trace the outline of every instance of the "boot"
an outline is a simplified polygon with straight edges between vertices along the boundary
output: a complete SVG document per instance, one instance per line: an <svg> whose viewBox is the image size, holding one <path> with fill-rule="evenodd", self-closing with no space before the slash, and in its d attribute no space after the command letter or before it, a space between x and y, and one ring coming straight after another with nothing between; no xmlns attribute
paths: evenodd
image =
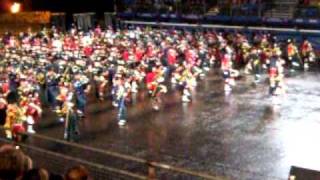
<svg viewBox="0 0 320 180"><path fill-rule="evenodd" d="M159 107L156 103L154 106L153 104L153 108L156 112L157 111L159 110Z"/></svg>
<svg viewBox="0 0 320 180"><path fill-rule="evenodd" d="M60 117L59 119L59 123L60 121L61 123L64 122L64 118L62 117Z"/></svg>
<svg viewBox="0 0 320 180"><path fill-rule="evenodd" d="M191 96L190 92L188 91L190 90L184 89L183 91L183 95L187 96Z"/></svg>
<svg viewBox="0 0 320 180"><path fill-rule="evenodd" d="M114 107L118 107L120 105L115 101L113 101L112 104Z"/></svg>
<svg viewBox="0 0 320 180"><path fill-rule="evenodd" d="M232 89L230 85L229 84L225 84L224 90L227 92L230 92Z"/></svg>
<svg viewBox="0 0 320 180"><path fill-rule="evenodd" d="M12 139L13 137L12 136L12 132L9 130L5 130L6 138L8 139Z"/></svg>
<svg viewBox="0 0 320 180"><path fill-rule="evenodd" d="M190 100L187 95L183 95L182 98L182 102L190 102Z"/></svg>
<svg viewBox="0 0 320 180"><path fill-rule="evenodd" d="M32 116L28 116L27 118L27 122L28 126L27 127L27 132L29 133L33 133L31 134L35 133L34 129L33 128L34 120Z"/></svg>
<svg viewBox="0 0 320 180"><path fill-rule="evenodd" d="M123 120L119 120L118 125L123 126L126 124L126 120L122 119Z"/></svg>
<svg viewBox="0 0 320 180"><path fill-rule="evenodd" d="M34 128L33 130L33 125L29 124L27 130L28 133L34 134L35 132Z"/></svg>

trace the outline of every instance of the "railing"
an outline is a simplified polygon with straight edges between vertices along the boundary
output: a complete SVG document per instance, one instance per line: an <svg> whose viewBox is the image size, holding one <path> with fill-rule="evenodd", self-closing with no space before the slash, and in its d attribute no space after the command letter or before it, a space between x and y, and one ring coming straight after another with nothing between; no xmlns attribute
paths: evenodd
<svg viewBox="0 0 320 180"><path fill-rule="evenodd" d="M48 169L52 173L63 175L68 169L74 166L78 165L82 165L86 167L90 171L90 175L95 179L121 179L119 180L134 179L145 180L149 177L142 175L110 167L92 162L84 160L80 158L73 157L59 153L58 153L33 146L23 143L17 143L24 153L25 152L32 159L35 167L39 167ZM0 139L0 145L5 144L12 143L11 141L1 138Z"/></svg>
<svg viewBox="0 0 320 180"><path fill-rule="evenodd" d="M166 164L115 152L99 149L57 139L40 135L24 133L22 135L29 137L25 142L16 143L0 137L0 145L12 143L15 145L19 145L22 150L34 161L35 167L40 167L48 169L51 172L57 174L63 174L70 168L76 165L84 165L89 171L91 176L96 180L100 179L105 180L115 179L120 180L145 179L150 180L161 179L172 179L195 180L199 179L214 180L220 180L233 179L262 179L285 180L283 178L262 174L248 170L242 170L238 168L234 168L221 164L215 164L212 168L224 176L219 176L197 171L190 170ZM0 127L0 132L5 129Z"/></svg>
<svg viewBox="0 0 320 180"><path fill-rule="evenodd" d="M209 14L202 15L196 14L179 14L173 13L169 14L147 13L118 13L117 16L119 19L126 20L142 21L153 22L166 22L189 23L205 23L209 24L242 25L259 26L278 27L295 28L297 27L307 29L320 29L320 18L308 18L302 17L296 18L276 17L272 17L272 13L276 13L273 9L264 11L271 16L247 16L243 14L236 16L231 15L233 10L225 10L226 12L231 11L230 14L211 15ZM265 6L264 9L268 9Z"/></svg>
<svg viewBox="0 0 320 180"><path fill-rule="evenodd" d="M140 26L163 27L167 28L188 29L195 29L202 30L200 29L207 30L205 29L221 30L227 32L241 32L247 34L258 33L262 32L265 33L267 32L277 36L278 40L285 42L289 38L295 38L297 43L301 43L305 38L309 40L312 44L314 48L317 55L320 56L320 30L314 29L309 29L287 28L273 28L269 27L247 26L225 25L214 24L216 25L210 24L200 24L180 23L158 22L131 21L120 21L121 27L132 26Z"/></svg>
<svg viewBox="0 0 320 180"><path fill-rule="evenodd" d="M263 31L278 32L297 33L307 33L320 35L320 30L299 29L291 28L272 28L266 27L246 26L224 25L201 24L178 23L157 22L153 22L135 21L127 21L125 20L120 22L123 24L128 25L145 25L149 26L166 27L177 27L196 28L203 28L222 29L238 30L242 30L251 31L249 30L256 31Z"/></svg>
<svg viewBox="0 0 320 180"><path fill-rule="evenodd" d="M207 173L194 171L158 162L146 160L144 159L115 152L99 149L57 139L40 135L24 133L21 135L29 137L25 142L17 143L27 155L28 155L34 160L37 167L43 167L54 173L63 174L69 168L75 165L83 165L89 169L91 175L96 179L197 179L220 180L228 179L227 178L209 174ZM0 138L0 143L9 143L11 142L3 138Z"/></svg>

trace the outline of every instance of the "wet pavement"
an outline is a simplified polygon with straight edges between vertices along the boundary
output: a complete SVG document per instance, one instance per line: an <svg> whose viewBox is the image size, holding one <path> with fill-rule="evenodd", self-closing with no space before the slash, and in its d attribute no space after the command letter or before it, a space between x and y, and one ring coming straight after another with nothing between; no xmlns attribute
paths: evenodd
<svg viewBox="0 0 320 180"><path fill-rule="evenodd" d="M178 91L171 91L164 97L164 104L160 112L153 112L150 101L145 92L137 95L135 104L128 107L128 122L126 126L121 128L117 124L116 118L117 110L111 107L111 102L102 103L94 100L90 100L86 117L80 124L81 135L78 143L93 147L114 151L190 169L229 177L233 179L287 179L291 165L320 170L320 146L317 141L320 136L320 82L320 73L312 72L307 72L285 79L288 86L287 94L274 99L269 96L267 84L263 82L253 87L251 77L243 78L239 81L231 94L226 95L223 90L223 81L215 72L200 82L194 94L194 102L182 105ZM45 116L36 130L41 134L59 139L63 139L63 125L59 123L50 114Z"/></svg>

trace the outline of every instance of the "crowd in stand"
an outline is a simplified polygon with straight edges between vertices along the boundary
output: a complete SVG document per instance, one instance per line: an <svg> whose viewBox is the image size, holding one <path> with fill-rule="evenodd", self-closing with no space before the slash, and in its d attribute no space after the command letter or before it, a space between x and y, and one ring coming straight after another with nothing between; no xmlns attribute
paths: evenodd
<svg viewBox="0 0 320 180"><path fill-rule="evenodd" d="M50 172L46 169L41 167L36 167L32 159L21 150L18 146L8 145L4 145L0 147L0 179L3 180L89 180L90 178L88 170L84 167L80 165L71 168L66 172L64 176L63 175L55 174Z"/></svg>
<svg viewBox="0 0 320 180"><path fill-rule="evenodd" d="M124 11L129 12L131 11L143 13L166 13L195 14L199 14L204 13L203 10L204 10L205 0L183 0L185 1L179 0L138 0L134 1L124 1L124 6L126 7Z"/></svg>
<svg viewBox="0 0 320 180"><path fill-rule="evenodd" d="M232 3L234 5L250 4L255 5L253 4L258 4L260 2L264 0L259 0L261 1L257 0L233 0Z"/></svg>
<svg viewBox="0 0 320 180"><path fill-rule="evenodd" d="M199 15L212 14L217 15L240 16L261 16L266 10L274 8L278 6L277 1L255 0L232 0L224 1L218 0L214 1L202 0L186 0L182 2L181 0L125 0L124 3L126 8L124 8L124 12L154 13L166 14L167 13L183 15ZM319 0L301 0L298 2L294 2L289 6L293 6L291 8L295 9L295 18L318 18L320 13L319 12Z"/></svg>
<svg viewBox="0 0 320 180"><path fill-rule="evenodd" d="M299 3L298 7L295 13L295 17L298 18L308 18L319 19L320 15L320 10L319 6L320 1L316 0L300 0Z"/></svg>
<svg viewBox="0 0 320 180"><path fill-rule="evenodd" d="M299 0L299 5L308 6L311 4L311 0Z"/></svg>
<svg viewBox="0 0 320 180"><path fill-rule="evenodd" d="M308 69L310 63L314 61L315 57L311 43L306 40L300 45L291 40L280 45L276 38L267 34L257 34L252 38L240 33L226 33L211 31L198 31L138 28L119 30L108 29L104 30L98 27L86 33L73 28L67 33L60 32L55 28L35 33L30 32L22 33L18 36L7 34L2 37L0 52L1 59L0 70L0 119L6 130L7 139L20 139L16 132L24 132L35 133L33 125L41 119L42 107L46 104L60 117L59 121L65 123L65 138L72 141L79 133L77 124L80 119L85 117L87 100L90 94L95 94L97 100L104 101L111 101L113 106L118 109L118 122L121 126L126 124L127 119L126 115L127 109L133 101L134 94L146 91L149 95L153 109L157 112L162 106L162 97L167 91L168 84L181 93L181 103L192 103L192 93L200 80L204 78L213 67L220 67L225 83L225 91L230 93L235 83L235 79L244 68L246 73L254 74L256 83L260 81L260 76L266 73L269 75L270 95L277 95L284 91L284 63L292 71Z"/></svg>

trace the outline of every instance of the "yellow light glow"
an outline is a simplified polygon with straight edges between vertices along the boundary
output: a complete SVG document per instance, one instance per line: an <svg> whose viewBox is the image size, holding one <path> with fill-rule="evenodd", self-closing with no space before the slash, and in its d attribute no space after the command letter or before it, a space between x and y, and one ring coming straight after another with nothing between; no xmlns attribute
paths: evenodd
<svg viewBox="0 0 320 180"><path fill-rule="evenodd" d="M16 2L12 4L10 9L11 13L15 14L16 13L20 12L21 4L20 3L16 3Z"/></svg>

